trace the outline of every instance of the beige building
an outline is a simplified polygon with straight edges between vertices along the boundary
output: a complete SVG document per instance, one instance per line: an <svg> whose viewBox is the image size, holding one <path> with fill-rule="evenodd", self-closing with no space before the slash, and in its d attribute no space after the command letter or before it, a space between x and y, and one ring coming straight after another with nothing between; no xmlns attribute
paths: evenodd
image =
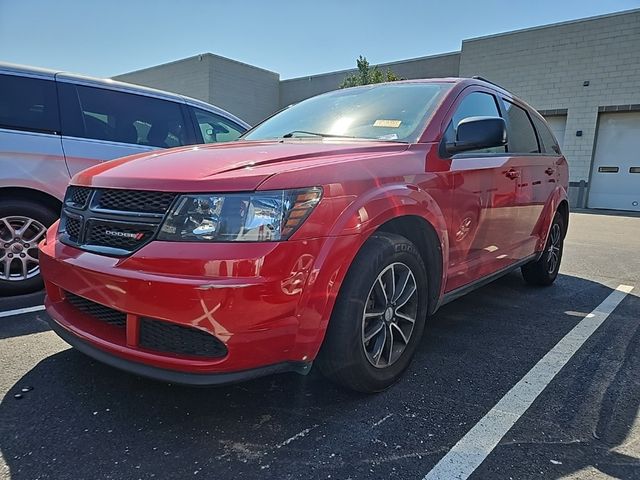
<svg viewBox="0 0 640 480"><path fill-rule="evenodd" d="M571 177L570 195L573 206L640 211L640 9L465 40L460 51L382 64L404 78L414 78L480 75L505 87L545 114L556 134L570 163ZM280 74L207 53L201 55L114 77L119 80L146 85L192 96L217 105L253 124L291 103L337 88L349 70L284 80L279 79Z"/></svg>

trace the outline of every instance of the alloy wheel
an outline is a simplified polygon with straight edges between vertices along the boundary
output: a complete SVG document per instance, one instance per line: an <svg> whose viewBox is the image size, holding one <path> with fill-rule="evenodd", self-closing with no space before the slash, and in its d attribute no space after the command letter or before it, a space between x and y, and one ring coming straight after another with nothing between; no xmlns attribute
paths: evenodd
<svg viewBox="0 0 640 480"><path fill-rule="evenodd" d="M548 273L553 274L558 266L559 265L561 242L562 238L560 224L554 223L551 230L550 235L550 244L548 248Z"/></svg>
<svg viewBox="0 0 640 480"><path fill-rule="evenodd" d="M393 364L399 359L409 343L416 322L418 309L418 296L416 279L410 268L404 263L397 262L389 265L382 270L370 289L363 314L362 325L362 344L368 361L376 368L385 368Z"/></svg>
<svg viewBox="0 0 640 480"><path fill-rule="evenodd" d="M0 217L0 280L21 281L31 278L39 274L38 243L44 236L47 228L37 220L23 216Z"/></svg>

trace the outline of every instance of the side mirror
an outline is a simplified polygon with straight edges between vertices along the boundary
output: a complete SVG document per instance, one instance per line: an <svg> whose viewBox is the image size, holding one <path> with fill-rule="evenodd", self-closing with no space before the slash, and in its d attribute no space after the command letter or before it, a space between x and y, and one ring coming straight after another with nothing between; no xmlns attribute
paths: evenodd
<svg viewBox="0 0 640 480"><path fill-rule="evenodd" d="M446 153L453 154L471 150L503 146L507 144L507 136L506 125L504 119L499 117L468 117L460 121L456 130L456 137L455 142L446 142Z"/></svg>

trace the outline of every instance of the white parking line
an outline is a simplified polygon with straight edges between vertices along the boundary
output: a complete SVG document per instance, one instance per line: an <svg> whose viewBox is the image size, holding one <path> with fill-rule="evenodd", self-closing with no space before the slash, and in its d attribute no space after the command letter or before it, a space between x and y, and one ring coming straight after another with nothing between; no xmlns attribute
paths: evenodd
<svg viewBox="0 0 640 480"><path fill-rule="evenodd" d="M596 331L632 289L632 286L619 285L606 299L568 333L508 392L501 399L434 467L422 480L463 480L468 478L498 444L503 437L590 336Z"/></svg>
<svg viewBox="0 0 640 480"><path fill-rule="evenodd" d="M0 312L0 318L28 313L45 310L45 305L40 305L18 309Z"/></svg>

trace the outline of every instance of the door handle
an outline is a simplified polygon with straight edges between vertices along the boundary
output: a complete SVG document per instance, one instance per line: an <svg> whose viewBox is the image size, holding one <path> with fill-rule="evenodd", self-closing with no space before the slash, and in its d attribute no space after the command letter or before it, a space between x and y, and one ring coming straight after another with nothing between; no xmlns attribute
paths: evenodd
<svg viewBox="0 0 640 480"><path fill-rule="evenodd" d="M546 169L545 172L548 175L552 175L555 171L556 170L550 167Z"/></svg>
<svg viewBox="0 0 640 480"><path fill-rule="evenodd" d="M506 170L505 175L510 179L515 179L519 177L520 176L520 172L519 171L514 169L511 169L507 171Z"/></svg>

